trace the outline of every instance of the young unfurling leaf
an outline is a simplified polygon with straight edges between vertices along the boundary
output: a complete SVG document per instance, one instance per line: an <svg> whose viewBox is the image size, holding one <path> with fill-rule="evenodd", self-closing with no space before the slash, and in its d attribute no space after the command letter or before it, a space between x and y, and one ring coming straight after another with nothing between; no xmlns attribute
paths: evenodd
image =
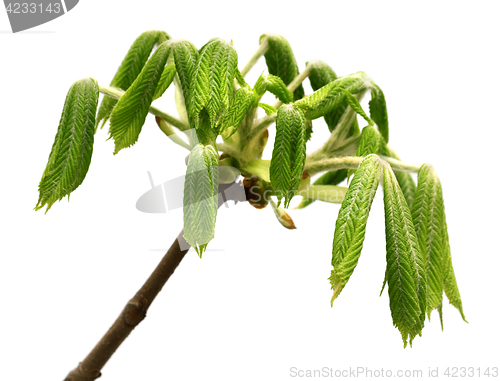
<svg viewBox="0 0 500 381"><path fill-rule="evenodd" d="M305 111L306 118L312 120L318 118L327 114L344 102L346 98L342 88L353 94L355 94L365 89L370 85L367 77L364 72L359 72L347 76L341 77L334 81L324 86L308 96L295 102L294 104Z"/></svg>
<svg viewBox="0 0 500 381"><path fill-rule="evenodd" d="M189 244L194 247L200 257L205 250L208 243L214 236L215 227L218 203L218 155L213 146L198 144L193 149L190 154L185 179L183 205L184 203L184 237Z"/></svg>
<svg viewBox="0 0 500 381"><path fill-rule="evenodd" d="M377 125L379 129L379 131L387 144L389 140L389 130L387 109L386 104L385 97L382 91L379 86L372 82L371 91L371 99L369 103L370 115L371 119L373 119Z"/></svg>
<svg viewBox="0 0 500 381"><path fill-rule="evenodd" d="M170 42L166 42L159 46L134 82L120 99L114 108L110 118L110 136L115 140L115 149L114 154L117 154L121 149L129 147L136 142L143 126L159 82L169 55L171 49Z"/></svg>
<svg viewBox="0 0 500 381"><path fill-rule="evenodd" d="M372 202L381 179L382 171L379 157L375 155L368 155L361 163L354 176L340 209L336 223L333 243L332 256L332 264L334 268L331 273L330 281L334 293L332 297L332 303L338 296L348 281L356 266L361 252L365 235L367 221Z"/></svg>
<svg viewBox="0 0 500 381"><path fill-rule="evenodd" d="M344 94L349 105L355 112L363 117L369 124L369 125L373 125L374 121L367 116L356 97L351 94L350 92L345 89L341 89Z"/></svg>
<svg viewBox="0 0 500 381"><path fill-rule="evenodd" d="M39 210L47 204L47 212L54 203L72 192L83 182L91 162L96 124L96 115L99 93L98 83L93 78L87 78L75 82L68 91L59 125L48 161L39 185L39 198L35 210Z"/></svg>
<svg viewBox="0 0 500 381"><path fill-rule="evenodd" d="M384 175L384 195L386 243L386 258L387 262L386 279L388 286L391 313L394 325L398 328L401 333L405 347L409 339L411 345L412 341L417 334L421 334L425 319L427 286L424 261L418 243L417 238L409 209L393 172L389 165L385 164L383 169Z"/></svg>
<svg viewBox="0 0 500 381"><path fill-rule="evenodd" d="M323 61L317 60L305 63L310 67L310 71L309 78L311 85L312 89L315 91L338 78L336 74L330 66Z"/></svg>
<svg viewBox="0 0 500 381"><path fill-rule="evenodd" d="M255 92L261 97L266 91L268 91L275 95L282 103L289 103L293 101L293 93L287 88L285 84L281 78L273 75L268 75L259 77L254 87Z"/></svg>
<svg viewBox="0 0 500 381"><path fill-rule="evenodd" d="M412 209L412 217L420 246L425 262L427 278L427 311L429 318L433 309L437 309L441 316L441 309L443 301L443 288L446 292L445 284L452 285L447 289L452 289L450 303L453 299L453 305L458 308L463 318L463 312L459 293L451 264L451 255L450 257L443 197L441 184L436 172L429 164L423 164L418 173L418 185Z"/></svg>
<svg viewBox="0 0 500 381"><path fill-rule="evenodd" d="M223 112L226 111L232 98L232 94L238 61L237 53L233 46L221 39L216 38L211 40L200 49L199 57L192 75L189 94L190 99L188 109L191 117L195 122L196 129L198 128L199 116L202 109L206 109L210 118L211 127L214 128Z"/></svg>
<svg viewBox="0 0 500 381"><path fill-rule="evenodd" d="M299 184L302 178L305 161L306 142L305 137L305 129L306 125L303 111L297 108L292 104L285 104L280 107L277 113L276 126L276 135L270 168L270 177L273 189L278 199L278 207L283 197L285 200L285 207L288 207L291 199L296 195Z"/></svg>
<svg viewBox="0 0 500 381"><path fill-rule="evenodd" d="M440 181L432 167L424 163L420 169L418 175L418 185L412 209L412 218L422 253L425 263L427 278L427 302L426 311L429 315L433 309L438 309L442 305L443 285L443 263L444 227L444 206Z"/></svg>
<svg viewBox="0 0 500 381"><path fill-rule="evenodd" d="M126 91L136 79L146 63L155 45L171 38L167 33L162 31L153 30L144 32L135 40L121 64L111 82L110 86L119 88ZM97 125L102 121L103 126L106 122L118 100L105 96L102 101L97 116Z"/></svg>
<svg viewBox="0 0 500 381"><path fill-rule="evenodd" d="M186 40L176 40L172 42L172 49L176 70L182 90L182 94L184 99L184 107L188 117L190 120L188 110L189 110L190 92L190 86L191 82L199 56L199 53L194 44ZM194 123L191 119L190 124ZM176 97L177 100L180 97Z"/></svg>
<svg viewBox="0 0 500 381"><path fill-rule="evenodd" d="M153 100L155 100L161 97L170 85L172 82L174 78L176 73L175 64L172 62L167 65L164 69L159 82L155 91L153 98Z"/></svg>
<svg viewBox="0 0 500 381"><path fill-rule="evenodd" d="M268 115L269 115L273 114L277 112L277 109L270 105L263 103L258 103L258 106L262 108L266 113Z"/></svg>
<svg viewBox="0 0 500 381"><path fill-rule="evenodd" d="M269 73L276 76L280 77L287 87L299 73L298 65L291 47L287 40L282 36L274 34L265 34L260 37L260 42L265 38L269 45L269 50L264 54ZM301 84L294 92L294 100L301 99L304 95L304 90Z"/></svg>
<svg viewBox="0 0 500 381"><path fill-rule="evenodd" d="M309 62L307 64L310 68L310 72L309 77L312 89L315 91L328 84L334 81L338 78L336 74L330 66L324 62L318 60ZM347 107L348 103L346 99L334 109L324 115L324 119L331 133L336 128L341 118ZM348 137L359 133L359 127L355 118L353 124L348 134Z"/></svg>
<svg viewBox="0 0 500 381"><path fill-rule="evenodd" d="M224 115L220 129L220 132L226 140L227 139L236 132L241 122L254 102L255 100L255 93L248 87L241 87L236 91L228 109Z"/></svg>

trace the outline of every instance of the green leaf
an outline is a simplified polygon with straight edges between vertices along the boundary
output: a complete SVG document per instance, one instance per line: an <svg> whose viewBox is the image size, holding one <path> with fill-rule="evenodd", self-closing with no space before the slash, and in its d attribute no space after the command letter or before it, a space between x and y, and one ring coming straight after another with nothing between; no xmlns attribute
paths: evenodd
<svg viewBox="0 0 500 381"><path fill-rule="evenodd" d="M330 66L324 62L319 60L307 63L310 67L310 72L309 77L312 89L315 91L328 84L334 81L338 78L336 74ZM340 120L348 105L347 99L344 99L338 106L328 113L324 114L324 119L331 133L336 128ZM348 133L347 137L353 136L359 134L359 129L357 120L355 118L353 124Z"/></svg>
<svg viewBox="0 0 500 381"><path fill-rule="evenodd" d="M386 104L385 97L382 91L379 86L372 82L371 91L371 99L369 103L370 115L371 119L373 119L377 125L382 136L383 136L386 143L389 141L389 130L387 109Z"/></svg>
<svg viewBox="0 0 500 381"><path fill-rule="evenodd" d="M375 127L371 125L368 125L362 130L360 139L357 150L355 156L361 157L366 156L370 154L377 154L379 151L381 136ZM356 171L351 169L348 172L348 178Z"/></svg>
<svg viewBox="0 0 500 381"><path fill-rule="evenodd" d="M310 71L309 78L313 92L328 84L334 81L338 78L336 74L329 65L322 61L316 60L305 64L310 66ZM330 112L324 115L324 119L331 133L334 130L347 107L347 100L344 100L339 106Z"/></svg>
<svg viewBox="0 0 500 381"><path fill-rule="evenodd" d="M306 118L312 120L318 118L327 114L342 104L346 98L345 93L341 90L344 89L353 94L355 94L367 88L370 84L364 72L359 72L343 77L341 77L317 90L308 96L295 102L294 104L305 111Z"/></svg>
<svg viewBox="0 0 500 381"><path fill-rule="evenodd" d="M143 32L136 40L135 40L121 64L111 82L110 86L119 88L126 91L136 79L146 63L155 45L163 41L170 39L170 37L166 32L154 30ZM103 127L109 118L112 111L117 102L117 100L107 96L104 96L97 115L97 125L101 122Z"/></svg>
<svg viewBox="0 0 500 381"><path fill-rule="evenodd" d="M167 65L164 69L159 82L155 91L153 98L153 100L155 100L161 97L170 85L172 82L174 78L176 73L175 64L172 62Z"/></svg>
<svg viewBox="0 0 500 381"><path fill-rule="evenodd" d="M437 309L442 306L443 284L443 265L444 223L444 207L441 184L433 168L427 164L423 164L418 173L418 185L412 209L412 218L422 254L425 263L427 278L427 303L426 310L430 319L430 314L433 309Z"/></svg>
<svg viewBox="0 0 500 381"><path fill-rule="evenodd" d="M456 279L452 263L449 241L448 231L446 221L444 218L444 246L443 262L444 284L444 290L447 297L450 303L451 304L458 309L464 321L467 322L463 310L462 302Z"/></svg>
<svg viewBox="0 0 500 381"><path fill-rule="evenodd" d="M274 34L265 34L260 37L260 41L267 37L269 48L264 55L269 73L276 76L280 77L287 86L292 82L295 77L299 75L299 69L294 54L290 45L286 39L282 36ZM304 90L301 84L294 92L294 100L301 99L304 95Z"/></svg>
<svg viewBox="0 0 500 381"><path fill-rule="evenodd" d="M209 241L214 238L215 227L218 204L218 155L213 146L198 144L193 149L190 154L185 179L183 204L184 220L184 237L189 244L194 247L200 257L205 250Z"/></svg>
<svg viewBox="0 0 500 381"><path fill-rule="evenodd" d="M354 176L340 209L336 223L333 242L332 257L332 264L334 268L331 273L330 281L334 293L332 297L332 303L338 296L348 281L356 266L361 252L365 235L367 221L372 202L374 197L382 175L380 160L377 155L370 155L364 158Z"/></svg>
<svg viewBox="0 0 500 381"><path fill-rule="evenodd" d="M191 79L190 92L189 111L197 129L199 122L199 116L202 109L206 109L210 118L211 127L214 128L223 112L227 110L233 93L234 80L236 74L238 59L236 51L233 46L221 39L212 39L200 49L200 53Z"/></svg>
<svg viewBox="0 0 500 381"><path fill-rule="evenodd" d="M283 197L285 200L285 207L288 207L291 199L296 195L299 184L302 178L305 161L306 144L305 135L305 129L306 125L303 111L290 104L285 104L278 109L276 123L276 136L272 156L270 170L270 177L273 189L278 199L278 207Z"/></svg>
<svg viewBox="0 0 500 381"><path fill-rule="evenodd" d="M367 116L356 97L354 97L351 93L344 89L342 89L342 90L345 95L347 99L347 101L350 106L356 113L360 115L367 121L369 125L373 125L374 121Z"/></svg>
<svg viewBox="0 0 500 381"><path fill-rule="evenodd" d="M386 277L388 285L391 313L394 325L398 328L401 333L405 347L409 337L410 345L417 334L421 335L421 331L424 325L426 306L426 278L424 261L418 244L417 237L409 209L393 172L389 165L385 164L383 169L384 175L384 193L385 223L387 260Z"/></svg>
<svg viewBox="0 0 500 381"><path fill-rule="evenodd" d="M260 98L267 91L268 91L275 95L281 102L286 103L291 103L293 100L293 94L287 87L281 78L270 74L266 76L260 76L256 83L254 87L255 92L256 92Z"/></svg>
<svg viewBox="0 0 500 381"><path fill-rule="evenodd" d="M113 110L110 119L110 136L115 140L115 149L114 154L117 154L121 149L129 147L134 144L138 138L147 115L167 60L170 52L170 46L168 41L159 46L134 82L120 99Z"/></svg>
<svg viewBox="0 0 500 381"><path fill-rule="evenodd" d="M49 158L41 180L39 184L39 198L35 210L39 210L47 204L47 212L54 203L72 192L83 182L91 162L96 124L96 113L99 95L98 82L91 78L87 78L75 82L68 91L58 128Z"/></svg>
<svg viewBox="0 0 500 381"><path fill-rule="evenodd" d="M239 69L237 67L236 71L235 78L240 87L242 87L249 86L244 79L244 78Z"/></svg>
<svg viewBox="0 0 500 381"><path fill-rule="evenodd" d="M244 118L246 114L253 104L255 99L255 95L252 89L248 87L241 87L236 91L229 107L223 118L220 130L221 132L225 132L224 137L226 139L233 135L237 130L239 125Z"/></svg>
<svg viewBox="0 0 500 381"><path fill-rule="evenodd" d="M172 49L175 65L183 95L186 111L189 110L190 92L190 88L195 69L199 58L199 53L194 44L186 40L177 40L172 42ZM190 124L193 125L194 121L190 120ZM189 119L191 119L189 114L187 113Z"/></svg>
<svg viewBox="0 0 500 381"><path fill-rule="evenodd" d="M309 78L312 89L315 91L338 78L336 74L330 66L323 61L317 60L305 63L310 67L310 71Z"/></svg>
<svg viewBox="0 0 500 381"><path fill-rule="evenodd" d="M341 170L326 172L315 181L312 185L336 185L340 183L347 178L347 169L341 169ZM297 209L302 209L306 207L315 201L315 200L308 198L304 197L301 202L297 207Z"/></svg>
<svg viewBox="0 0 500 381"><path fill-rule="evenodd" d="M271 115L275 113L277 113L277 109L270 105L263 103L258 103L258 106L262 108L266 113L267 115Z"/></svg>
<svg viewBox="0 0 500 381"><path fill-rule="evenodd" d="M412 217L415 228L425 263L427 276L427 305L426 312L430 315L433 309L437 309L440 315L443 302L443 288L447 294L450 301L460 312L465 321L462 305L453 269L451 263L451 259L441 183L433 167L427 164L423 164L418 173L418 185L412 209Z"/></svg>

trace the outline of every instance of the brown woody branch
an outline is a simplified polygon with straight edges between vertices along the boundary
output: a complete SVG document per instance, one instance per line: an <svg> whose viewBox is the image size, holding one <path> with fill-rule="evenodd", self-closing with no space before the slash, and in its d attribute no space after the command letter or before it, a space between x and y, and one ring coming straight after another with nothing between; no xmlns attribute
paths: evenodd
<svg viewBox="0 0 500 381"><path fill-rule="evenodd" d="M112 326L82 362L68 374L64 381L93 381L101 376L101 370L113 354L132 331L146 316L147 310L186 254L190 247L183 237L183 230L179 235L156 268L138 292L127 304ZM242 185L233 183L219 186L219 208L226 200L246 201L245 193Z"/></svg>
<svg viewBox="0 0 500 381"><path fill-rule="evenodd" d="M162 288L179 264L191 246L184 242L183 234L182 230L178 237L173 243L159 264L141 288L136 294L127 304L112 326L78 367L71 371L65 379L65 381L93 381L101 376L101 370L113 354L132 331L146 316L146 312ZM182 250L178 241L185 243L181 246L186 249Z"/></svg>

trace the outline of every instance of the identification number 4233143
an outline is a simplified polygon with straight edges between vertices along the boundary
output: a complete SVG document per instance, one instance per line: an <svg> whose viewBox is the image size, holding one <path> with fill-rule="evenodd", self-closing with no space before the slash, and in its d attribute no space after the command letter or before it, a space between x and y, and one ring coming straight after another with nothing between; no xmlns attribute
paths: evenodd
<svg viewBox="0 0 500 381"><path fill-rule="evenodd" d="M40 3L39 4L35 3L8 3L6 7L8 13L20 14L35 13L60 13L62 9L61 10L61 5L58 1L44 6L44 4Z"/></svg>
<svg viewBox="0 0 500 381"><path fill-rule="evenodd" d="M499 376L498 367L489 367L485 368L477 367L449 367L445 369L444 375L448 377L481 377L495 377L495 378Z"/></svg>

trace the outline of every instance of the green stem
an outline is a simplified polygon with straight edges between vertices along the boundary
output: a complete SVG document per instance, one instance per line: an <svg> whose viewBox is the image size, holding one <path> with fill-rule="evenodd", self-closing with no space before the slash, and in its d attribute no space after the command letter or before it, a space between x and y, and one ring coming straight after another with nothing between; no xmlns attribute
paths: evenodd
<svg viewBox="0 0 500 381"><path fill-rule="evenodd" d="M252 68L254 66L261 56L265 54L269 48L269 44L266 37L260 44L259 47L254 53L250 59L241 71L242 76L245 77Z"/></svg>
<svg viewBox="0 0 500 381"><path fill-rule="evenodd" d="M379 155L381 159L382 159L388 163L392 168L394 170L402 172L412 172L416 173L420 170L420 166L418 166L403 162L399 160L392 158L386 157L382 155Z"/></svg>
<svg viewBox="0 0 500 381"><path fill-rule="evenodd" d="M190 129L190 127L180 120L164 112L153 106L149 106L149 112L154 115L160 117L180 130L185 131ZM106 87L99 84L99 92L100 92L112 98L119 100L125 93L123 90L117 88L111 87Z"/></svg>
<svg viewBox="0 0 500 381"><path fill-rule="evenodd" d="M326 159L315 161L307 159L304 170L312 176L320 172L337 170L342 169L357 169L365 157L346 156L348 157L341 157ZM418 166L406 163L393 159L382 156L381 159L385 160L389 164L390 164L393 170L407 172L418 172L420 166Z"/></svg>

